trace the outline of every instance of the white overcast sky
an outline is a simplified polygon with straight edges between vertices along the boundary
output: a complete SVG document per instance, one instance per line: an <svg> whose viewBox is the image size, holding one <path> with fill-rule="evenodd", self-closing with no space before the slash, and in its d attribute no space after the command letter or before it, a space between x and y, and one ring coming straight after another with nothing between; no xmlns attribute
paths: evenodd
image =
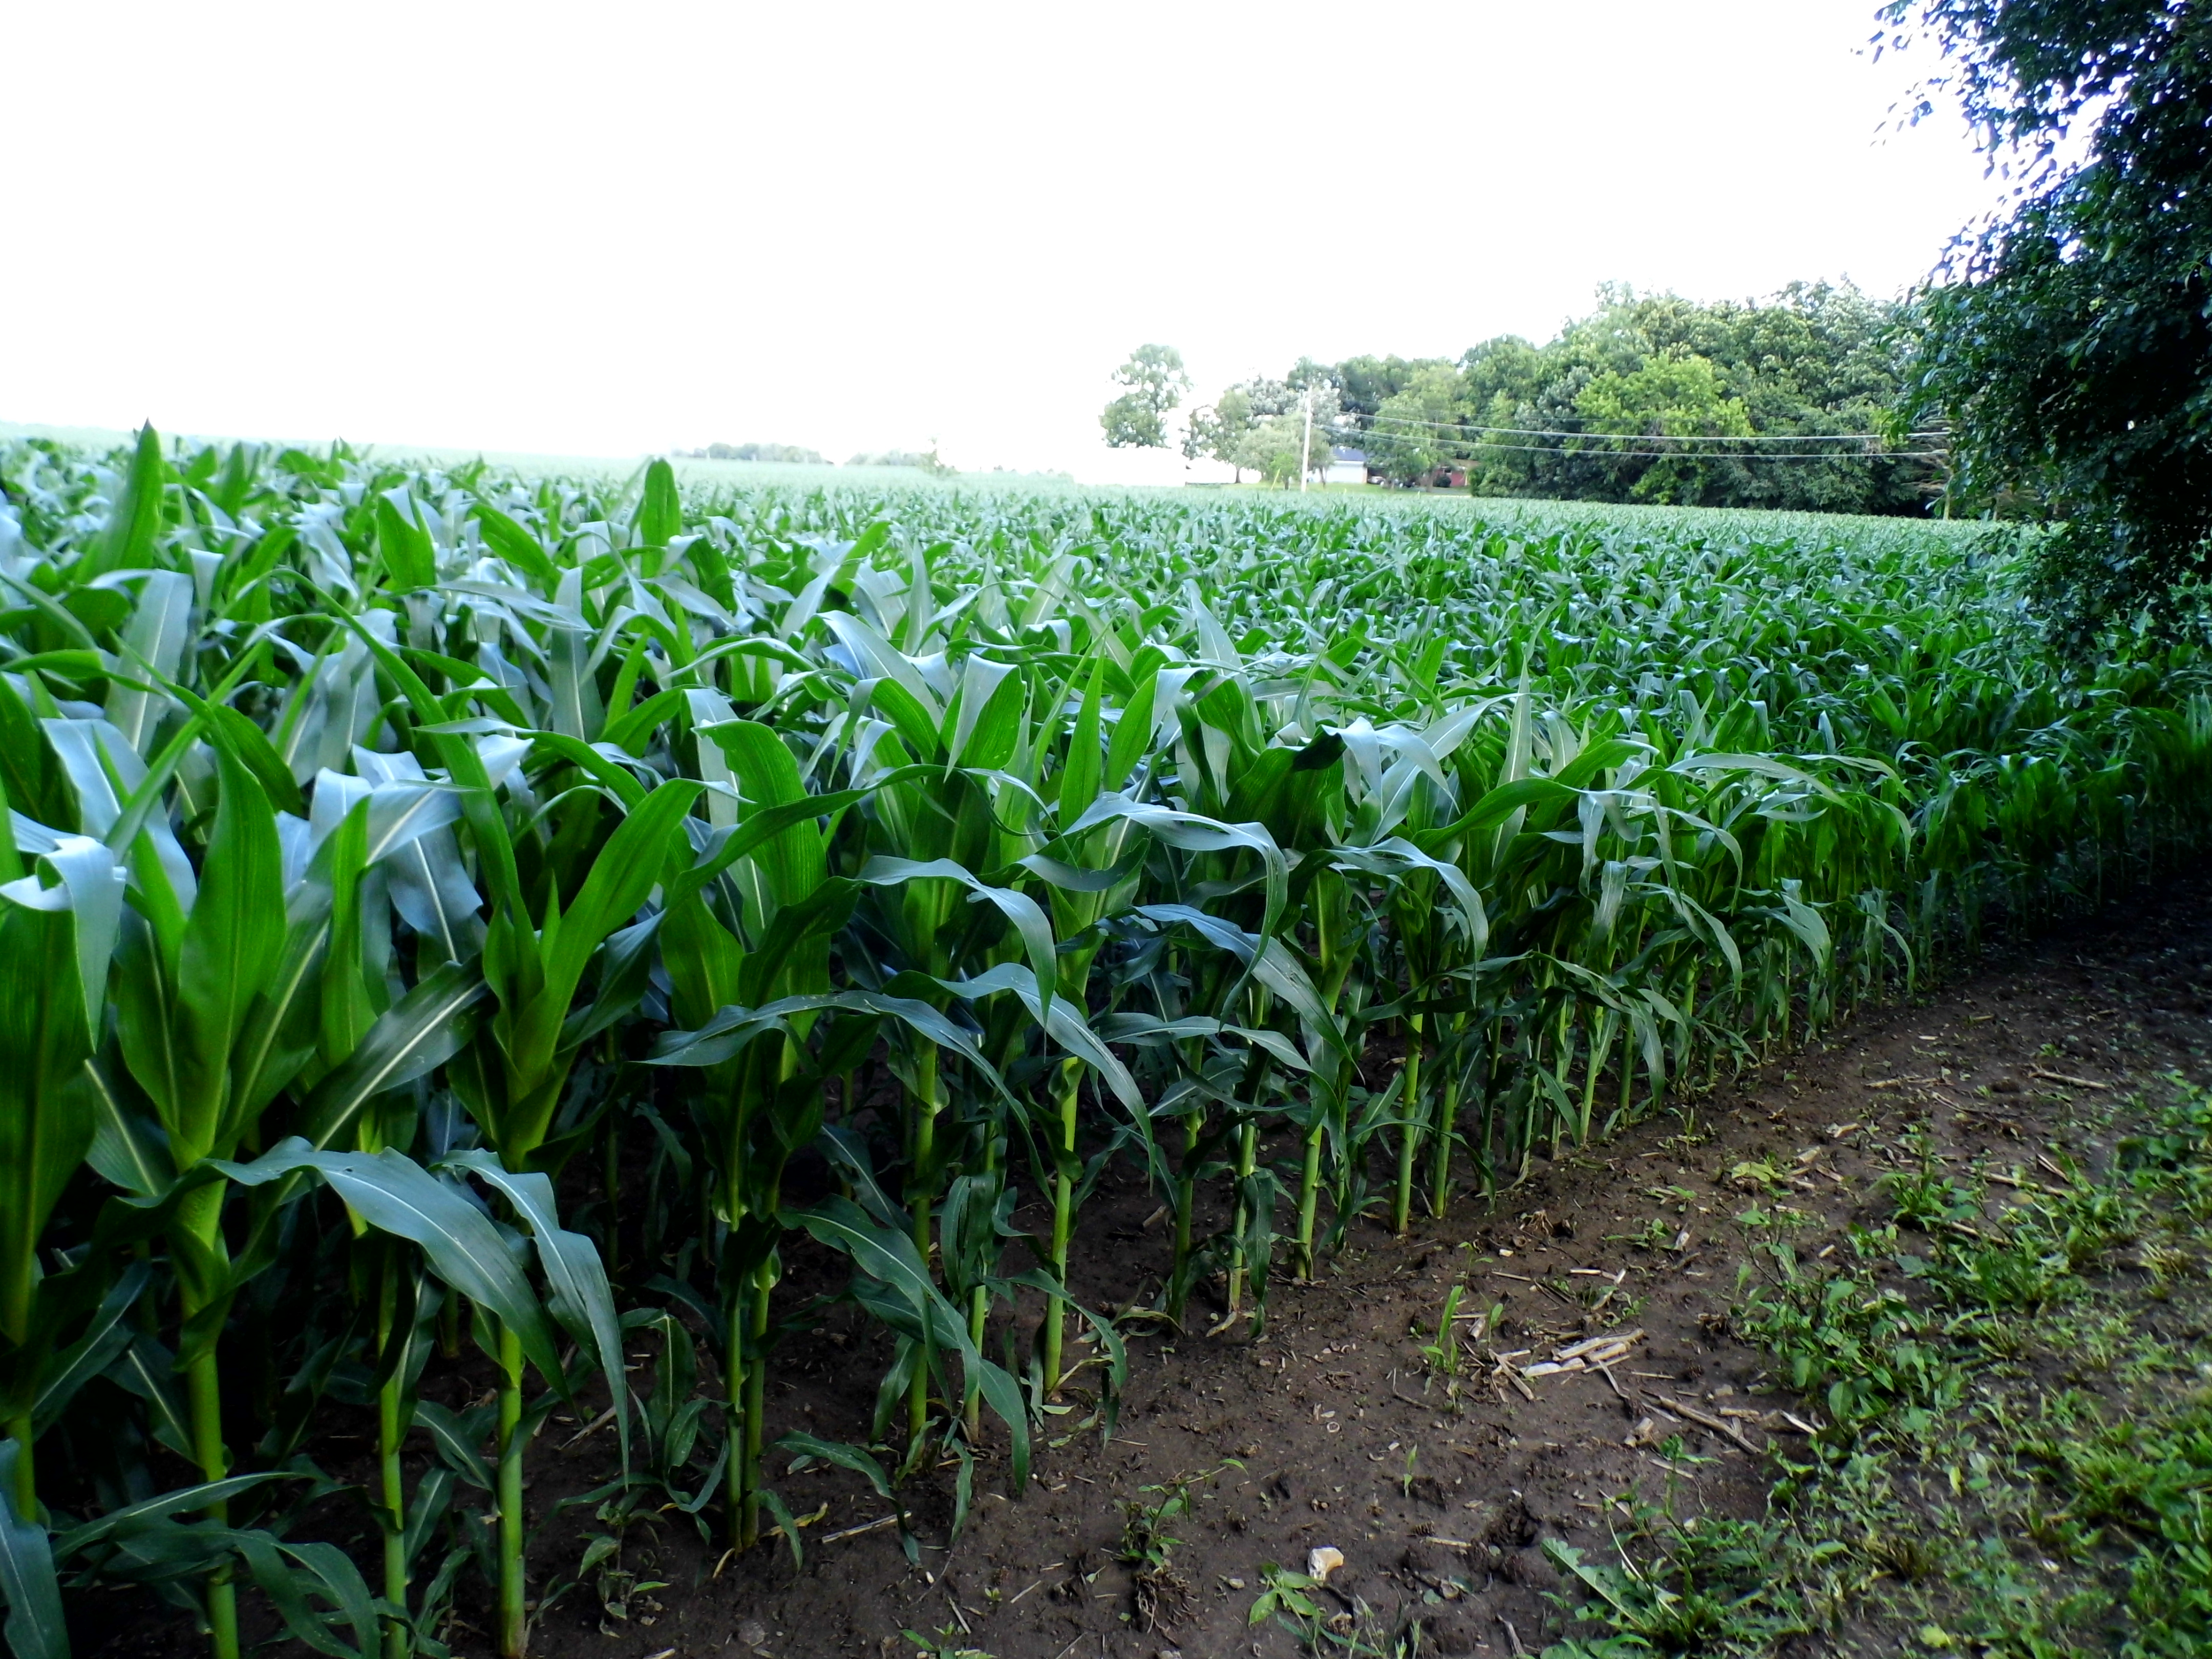
<svg viewBox="0 0 2212 1659"><path fill-rule="evenodd" d="M1849 277L1884 295L1911 284L1996 191L1955 120L1895 132L1891 112L1926 58L1870 58L1875 0L1391 0L1386 4L840 4L496 3L33 4L8 7L0 127L9 198L0 252L0 419L193 432L623 456L720 440L791 441L845 455L937 438L957 464L1111 472L1096 422L1115 362L1143 340L1179 346L1205 392L1245 374L1361 352L1450 355L1501 331L1546 338L1608 278L1708 299L1769 292L1792 278Z"/></svg>

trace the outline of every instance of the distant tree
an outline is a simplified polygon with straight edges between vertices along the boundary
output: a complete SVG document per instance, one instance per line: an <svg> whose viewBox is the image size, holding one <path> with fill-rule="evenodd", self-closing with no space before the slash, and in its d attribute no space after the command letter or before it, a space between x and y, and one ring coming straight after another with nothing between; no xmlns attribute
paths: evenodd
<svg viewBox="0 0 2212 1659"><path fill-rule="evenodd" d="M1115 383L1129 389L1109 404L1100 416L1109 447L1166 447L1165 415L1177 407L1191 385L1180 353L1172 347L1149 343L1138 348L1115 373Z"/></svg>
<svg viewBox="0 0 2212 1659"><path fill-rule="evenodd" d="M1729 396L1721 376L1710 360L1674 346L1649 356L1630 374L1612 369L1594 378L1577 392L1575 407L1593 434L1618 434L1614 448L1633 452L1639 439L1644 450L1675 448L1669 439L1746 436L1754 430L1742 398ZM1703 500L1710 467L1726 462L1684 454L1664 454L1641 469L1632 491L1635 499L1666 503Z"/></svg>
<svg viewBox="0 0 2212 1659"><path fill-rule="evenodd" d="M750 442L736 445L717 442L690 453L693 458L733 461L809 465L824 465L824 459L819 452L792 444Z"/></svg>
<svg viewBox="0 0 2212 1659"><path fill-rule="evenodd" d="M1208 458L1230 465L1236 469L1236 481L1240 483L1243 466L1236 454L1255 423L1252 398L1244 386L1233 386L1224 390L1213 404L1194 409L1188 422L1182 451L1186 459Z"/></svg>
<svg viewBox="0 0 2212 1659"><path fill-rule="evenodd" d="M899 450L892 450L878 453L860 453L851 457L844 465L856 467L864 466L901 467L927 471L931 469L934 452L925 453Z"/></svg>
<svg viewBox="0 0 2212 1659"><path fill-rule="evenodd" d="M1273 415L1256 422L1245 434L1229 459L1233 465L1256 471L1266 482L1286 486L1297 478L1306 441L1304 418L1303 413Z"/></svg>
<svg viewBox="0 0 2212 1659"><path fill-rule="evenodd" d="M1369 462L1401 484L1424 481L1446 464L1464 455L1469 445L1459 424L1465 416L1460 374L1446 363L1430 362L1413 368L1395 391L1382 400L1372 414L1365 441Z"/></svg>
<svg viewBox="0 0 2212 1659"><path fill-rule="evenodd" d="M1889 46L1930 33L1944 58L1920 107L1955 93L1985 145L2019 181L2012 209L1963 234L1924 302L1924 325L1913 368L1909 419L1946 418L1953 431L1959 490L1985 500L2008 487L2034 489L2064 523L2038 544L2032 597L2062 646L2086 653L2106 628L2142 617L2163 629L2202 613L2204 584L2212 578L2212 9L2184 0L1893 0L1884 9ZM2087 137L2067 158L2059 145Z"/></svg>
<svg viewBox="0 0 2212 1659"><path fill-rule="evenodd" d="M1408 360L1394 356L1384 357L1364 356L1351 358L1326 370L1307 360L1300 364L1310 375L1326 372L1336 388L1341 405L1349 416L1363 419L1376 414L1388 399L1401 392L1424 369L1450 367L1442 360Z"/></svg>

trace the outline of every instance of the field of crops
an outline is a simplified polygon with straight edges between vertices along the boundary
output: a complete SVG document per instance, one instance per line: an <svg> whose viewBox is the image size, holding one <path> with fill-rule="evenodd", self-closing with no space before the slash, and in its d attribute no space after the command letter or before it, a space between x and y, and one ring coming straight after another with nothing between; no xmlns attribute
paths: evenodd
<svg viewBox="0 0 2212 1659"><path fill-rule="evenodd" d="M1112 1419L1121 1334L1063 1292L1102 1170L1140 1170L1161 1197L1159 1308L1187 1328L1264 1319L1270 1273L1319 1272L1351 1230L1480 1200L1544 1158L1936 971L1990 920L2086 906L2190 848L2212 799L2212 677L2195 655L2145 649L2074 680L2054 672L2007 590L2009 542L1971 526L1289 499L912 487L682 497L665 462L619 488L248 447L171 452L154 437L102 461L21 442L0 450L0 773L15 831L0 863L0 1574L16 1659L62 1659L64 1595L128 1583L200 1611L218 1659L278 1625L331 1656L447 1652L458 1608L520 1655L538 1589L580 1566L531 1557L525 1468L549 1413L611 1413L625 1471L599 1500L686 1514L737 1548L800 1535L772 1484L777 1464L828 1463L891 1496L940 1468L1018 1489L1046 1407ZM875 1417L763 1443L777 1335L809 1312L777 1287L798 1241L850 1257L850 1295L897 1338ZM347 1495L319 1461L337 1420L373 1432L374 1554L327 1541ZM459 1367L492 1380L478 1404L434 1405L424 1381ZM1049 1232L1014 1231L1015 1196L1048 1200Z"/></svg>

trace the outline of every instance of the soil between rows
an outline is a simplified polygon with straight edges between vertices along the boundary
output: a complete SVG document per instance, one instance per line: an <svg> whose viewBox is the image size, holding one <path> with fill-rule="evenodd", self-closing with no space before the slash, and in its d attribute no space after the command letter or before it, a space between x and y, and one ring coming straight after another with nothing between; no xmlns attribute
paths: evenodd
<svg viewBox="0 0 2212 1659"><path fill-rule="evenodd" d="M1194 1299L1189 1330L1134 1337L1118 1434L1040 1443L1030 1490L1009 1501L1002 1462L979 1464L974 1514L950 1548L951 1473L912 1497L921 1559L909 1565L877 1497L842 1471L770 1472L809 1540L802 1568L776 1545L726 1560L679 1515L629 1537L624 1566L668 1584L611 1619L583 1588L548 1613L532 1636L544 1659L679 1659L711 1652L788 1659L914 1653L909 1629L1006 1659L1294 1654L1291 1632L1247 1620L1267 1563L1303 1570L1315 1547L1343 1553L1322 1598L1328 1611L1364 1604L1384 1631L1419 1617L1425 1655L1532 1653L1564 1627L1546 1536L1608 1554L1603 1500L1632 1488L1656 1498L1671 1471L1649 1442L1677 1431L1704 1462L1671 1472L1705 1511L1752 1516L1766 1502L1766 1460L1745 1449L1796 1432L1782 1413L1819 1413L1769 1384L1759 1354L1725 1334L1747 1235L1732 1218L1754 1200L1729 1181L1738 1164L1762 1159L1791 1173L1784 1202L1809 1218L1790 1237L1805 1256L1888 1214L1874 1186L1916 1124L1948 1155L1992 1152L2029 1162L2074 1097L2151 1086L2166 1072L2212 1078L2212 875L2198 871L2014 949L1929 998L1880 1010L1692 1101L1616 1137L1537 1170L1491 1204L1470 1194L1401 1240L1366 1221L1312 1285L1277 1280L1265 1334L1204 1334L1219 1310ZM777 1352L767 1431L864 1439L889 1344L849 1306ZM1073 1288L1091 1307L1121 1308L1155 1289L1169 1255L1156 1197L1127 1179L1103 1188L1084 1214ZM1515 1383L1482 1364L1463 1365L1450 1390L1422 1358L1453 1284L1465 1281L1462 1313L1504 1310L1487 1343L1529 1364L1594 1334L1644 1333L1617 1363ZM563 1450L576 1427L556 1421L534 1452L533 1583L567 1578L580 1547L579 1512L557 1506L612 1472L605 1435ZM1157 1502L1160 1483L1213 1471L1180 1520L1152 1629L1117 1554L1127 1502ZM198 1640L176 1623L112 1632L106 1652L195 1651ZM842 1268L795 1250L779 1301L835 1291ZM462 1629L457 1653L489 1650L482 1632ZM1036 1229L1045 1212L1032 1203L1015 1220Z"/></svg>

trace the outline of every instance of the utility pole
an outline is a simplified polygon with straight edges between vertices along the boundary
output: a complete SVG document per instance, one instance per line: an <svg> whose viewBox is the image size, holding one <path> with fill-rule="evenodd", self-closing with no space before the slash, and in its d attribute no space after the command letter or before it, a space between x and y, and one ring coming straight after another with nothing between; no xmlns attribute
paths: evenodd
<svg viewBox="0 0 2212 1659"><path fill-rule="evenodd" d="M1304 423L1302 444L1302 461L1300 482L1300 493L1306 493L1310 469L1310 453L1313 416L1313 388L1309 385L1304 401Z"/></svg>

